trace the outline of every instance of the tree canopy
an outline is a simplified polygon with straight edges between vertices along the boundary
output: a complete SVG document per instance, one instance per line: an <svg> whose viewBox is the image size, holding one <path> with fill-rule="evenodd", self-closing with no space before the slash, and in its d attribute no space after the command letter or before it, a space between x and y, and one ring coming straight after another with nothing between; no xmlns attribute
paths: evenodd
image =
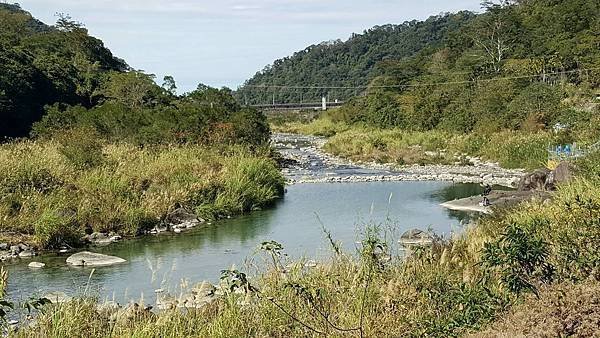
<svg viewBox="0 0 600 338"><path fill-rule="evenodd" d="M94 95L103 76L109 72L123 72L129 68L125 62L113 56L100 40L90 36L84 26L61 14L55 26L47 26L16 5L1 3L0 8L0 116L5 123L0 124L0 137L17 137L27 135L32 123L40 119L44 113L44 106L58 102L91 106L95 104Z"/></svg>
<svg viewBox="0 0 600 338"><path fill-rule="evenodd" d="M287 58L276 61L247 81L235 94L241 102L266 104L275 96L277 102L318 101L321 96L348 101L345 106L330 114L334 120L352 123L365 123L381 127L399 127L417 130L440 128L457 131L543 128L559 122L568 115L566 111L577 109L590 110L592 106L578 107L571 97L593 100L600 84L600 2L585 0L504 0L482 2L483 14L464 12L434 16L422 22L413 21L398 25L377 26L344 42L338 41L311 46ZM359 87L343 89L320 88L306 89L282 88L278 86Z"/></svg>

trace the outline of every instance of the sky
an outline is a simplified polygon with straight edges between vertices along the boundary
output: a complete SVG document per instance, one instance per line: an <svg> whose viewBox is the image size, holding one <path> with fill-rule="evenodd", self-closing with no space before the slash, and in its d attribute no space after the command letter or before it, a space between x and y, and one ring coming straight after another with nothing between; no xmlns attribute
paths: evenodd
<svg viewBox="0 0 600 338"><path fill-rule="evenodd" d="M164 75L173 75L181 92L194 90L200 82L215 87L225 86L235 89L258 71L275 60L289 55L310 45L329 40L340 39L346 40L353 33L359 33L376 25L395 24L414 19L422 19L445 12L454 12L465 9L479 11L481 0L242 0L51 0L15 0L6 2L19 2L21 7L49 25L56 21L56 13L66 13L75 20L83 23L92 35L102 39L115 55L126 60L133 68L156 75L159 85Z"/></svg>

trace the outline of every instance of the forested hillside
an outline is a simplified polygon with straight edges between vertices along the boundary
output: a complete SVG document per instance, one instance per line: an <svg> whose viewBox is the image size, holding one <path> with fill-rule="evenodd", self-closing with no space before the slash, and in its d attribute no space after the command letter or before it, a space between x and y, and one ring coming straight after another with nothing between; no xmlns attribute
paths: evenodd
<svg viewBox="0 0 600 338"><path fill-rule="evenodd" d="M33 121L38 121L43 114L44 105L60 102L71 104L81 104L88 107L97 103L98 99L96 90L103 76L111 71L124 71L129 68L124 61L114 57L99 39L89 36L86 29L66 16L59 17L57 24L50 27L35 19L27 12L23 11L18 5L0 4L0 115L2 119L0 126L0 137L12 137L27 135Z"/></svg>
<svg viewBox="0 0 600 338"><path fill-rule="evenodd" d="M166 76L162 87L157 85L153 75L133 70L123 61L113 56L100 40L90 36L83 25L64 15L59 15L57 23L53 26L46 26L16 5L0 4L0 114L2 121L0 128L0 137L17 137L28 136L32 130L34 136L53 136L57 132L77 127L92 128L100 137L112 140L125 140L140 144L184 142L260 144L269 138L269 130L261 114L252 110L243 110L227 89L220 90L201 85L194 91L183 96L176 95L176 83L172 77Z"/></svg>
<svg viewBox="0 0 600 338"><path fill-rule="evenodd" d="M292 86L311 86L315 85L334 86L351 86L363 85L378 74L377 63L387 60L400 59L412 56L425 48L434 48L442 46L448 35L458 30L473 19L474 14L466 11L455 14L449 14L432 17L423 22L414 20L398 25L389 24L372 28L361 34L355 34L347 41L335 40L313 45L288 57L275 61L246 82L237 92L238 99L253 103L262 103L271 102L273 93L278 102L299 102L301 92L305 100L319 101L321 96L328 92L320 89L298 91L291 89L272 89L254 88L253 86L273 85ZM354 89L344 90L340 89L331 94L340 99L344 99L356 94Z"/></svg>
<svg viewBox="0 0 600 338"><path fill-rule="evenodd" d="M360 122L380 127L396 127L415 130L441 129L464 132L475 130L491 132L504 129L541 130L560 123L565 126L580 123L588 124L597 107L595 99L600 78L600 5L598 1L576 0L557 1L551 0L530 0L526 1L505 1L500 4L485 3L486 12L472 19L470 23L451 33L441 47L423 49L413 57L379 63L381 74L372 81L364 95L353 100L337 113L334 120L352 123Z"/></svg>
<svg viewBox="0 0 600 338"><path fill-rule="evenodd" d="M350 96L356 96L343 109L332 115L334 121L359 122L380 127L398 127L415 130L444 129L454 131L488 130L529 128L540 129L559 122L570 123L570 119L589 121L584 115L595 111L594 99L600 79L600 6L599 1L577 0L517 0L507 1L483 2L483 14L462 13L433 17L423 22L411 22L396 26L376 27L347 41L312 46L288 58L277 61L248 81L238 92L238 99L263 103L270 102L274 94L277 102L298 102L301 96L317 99L322 95L345 100ZM360 87L349 89L315 89L283 88L277 86L338 86Z"/></svg>
<svg viewBox="0 0 600 338"><path fill-rule="evenodd" d="M40 248L82 245L86 231L115 232L123 236L133 236L144 233L161 222L169 211L182 207L206 218L217 218L247 212L267 205L283 194L283 179L269 151L262 151L270 136L270 130L265 117L259 111L240 107L228 89L216 89L201 85L189 94L177 95L175 79L166 75L161 86L156 83L153 75L131 69L125 62L114 57L101 41L90 36L84 26L63 15L54 26L46 26L15 5L0 4L0 241L25 242Z"/></svg>

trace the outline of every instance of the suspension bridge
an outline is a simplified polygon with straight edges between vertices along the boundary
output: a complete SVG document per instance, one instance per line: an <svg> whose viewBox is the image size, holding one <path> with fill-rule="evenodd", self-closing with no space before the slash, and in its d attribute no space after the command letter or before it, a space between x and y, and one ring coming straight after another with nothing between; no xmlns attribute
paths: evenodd
<svg viewBox="0 0 600 338"><path fill-rule="evenodd" d="M252 104L247 106L259 109L265 111L287 111L310 110L322 110L324 111L332 108L336 108L341 106L346 102L337 100L333 101L327 101L325 97L321 102L313 102L291 103L274 103L276 102L265 104Z"/></svg>

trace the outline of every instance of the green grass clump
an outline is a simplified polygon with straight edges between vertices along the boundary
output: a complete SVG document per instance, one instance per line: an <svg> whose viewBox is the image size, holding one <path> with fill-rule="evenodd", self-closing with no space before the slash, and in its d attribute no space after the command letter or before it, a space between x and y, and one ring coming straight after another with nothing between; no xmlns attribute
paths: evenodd
<svg viewBox="0 0 600 338"><path fill-rule="evenodd" d="M227 147L223 149L214 149L199 145L163 146L143 148L123 143L101 145L99 157L92 154L97 144L91 140L92 146L86 143L70 144L53 141L23 141L0 145L0 228L3 233L22 236L40 247L53 247L63 244L76 245L87 229L104 232L113 231L125 236L134 236L157 224L178 204L193 210L200 207L219 209L218 213L203 215L213 217L243 213L267 205L282 195L284 181L275 163L268 156L239 147ZM201 192L214 197L202 200L195 198ZM64 136L71 140L75 137L86 138L81 133Z"/></svg>

